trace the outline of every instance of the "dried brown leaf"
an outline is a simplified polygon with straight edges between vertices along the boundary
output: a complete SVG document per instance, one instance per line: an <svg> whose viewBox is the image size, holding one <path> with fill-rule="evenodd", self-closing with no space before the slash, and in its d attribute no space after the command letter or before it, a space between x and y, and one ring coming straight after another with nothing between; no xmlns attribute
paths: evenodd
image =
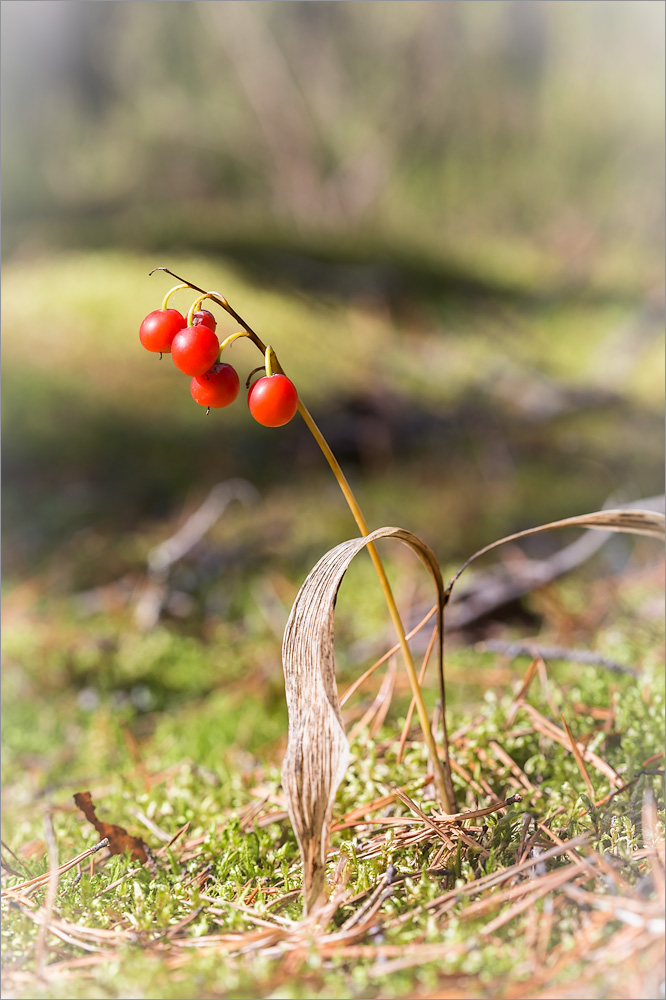
<svg viewBox="0 0 666 1000"><path fill-rule="evenodd" d="M74 801L86 818L95 828L102 838L108 838L110 854L123 854L128 850L133 859L144 863L149 859L146 846L142 839L131 835L121 826L102 821L97 818L95 809L90 791L74 794Z"/></svg>
<svg viewBox="0 0 666 1000"><path fill-rule="evenodd" d="M288 745L283 765L282 781L290 817L302 853L304 895L306 912L312 908L322 894L334 799L349 762L349 747L338 700L334 655L334 612L337 593L344 575L355 555L369 543L382 538L395 538L412 548L431 574L437 588L440 670L442 669L441 610L443 606L443 585L439 565L433 552L418 536L397 527L379 528L367 536L346 541L327 552L308 575L293 605L285 631L282 653L289 721Z"/></svg>
<svg viewBox="0 0 666 1000"><path fill-rule="evenodd" d="M643 535L662 541L665 537L666 519L664 514L649 510L625 508L598 511L547 523L506 536L483 547L470 556L452 578L447 587L447 595L451 592L453 586L465 569L480 556L507 542L514 541L538 533L565 527L577 527Z"/></svg>
<svg viewBox="0 0 666 1000"><path fill-rule="evenodd" d="M582 777L586 785L590 799L594 801L596 793L581 753L571 730L565 719L563 714L561 714L561 719L569 741L571 750L573 754Z"/></svg>

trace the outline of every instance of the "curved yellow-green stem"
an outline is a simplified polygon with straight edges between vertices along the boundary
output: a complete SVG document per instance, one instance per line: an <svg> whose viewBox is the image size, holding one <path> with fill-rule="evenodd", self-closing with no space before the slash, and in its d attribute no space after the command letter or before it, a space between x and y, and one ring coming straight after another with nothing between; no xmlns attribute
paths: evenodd
<svg viewBox="0 0 666 1000"><path fill-rule="evenodd" d="M194 314L201 305L206 299L213 298L215 293L210 294L206 293L207 294L200 295L192 304L188 312L187 319L187 323L188 327L192 326L193 318Z"/></svg>
<svg viewBox="0 0 666 1000"><path fill-rule="evenodd" d="M220 344L220 354L224 348L237 339L242 338L248 338L248 334L244 331L238 331L224 339Z"/></svg>
<svg viewBox="0 0 666 1000"><path fill-rule="evenodd" d="M265 366L266 376L270 377L274 374L273 365L273 359L277 362L277 358L273 349L270 345L267 345L265 352Z"/></svg>
<svg viewBox="0 0 666 1000"><path fill-rule="evenodd" d="M388 609L398 637L424 739L428 748L437 795L446 812L451 813L456 811L455 795L452 784L444 706L442 704L445 762L440 761L414 663L397 606L383 564L375 546L372 542L367 547L385 597ZM371 532L350 486L331 448L305 405L299 397L298 411L324 455L335 477L361 533L365 536ZM284 373L276 355L229 304L225 297L215 292L206 292L197 286L187 282L190 288L202 294L195 306L207 298L217 303L243 327L248 337L265 356L267 368L271 363L271 372ZM170 274L178 280L183 280L167 268L155 268ZM222 343L228 343L239 335L235 334Z"/></svg>
<svg viewBox="0 0 666 1000"><path fill-rule="evenodd" d="M188 283L182 283L175 286L168 291L165 296L161 307L163 311L164 310L168 309L168 302L171 296L176 292L180 290L184 290L191 287Z"/></svg>
<svg viewBox="0 0 666 1000"><path fill-rule="evenodd" d="M429 752L433 769L433 777L438 797L446 812L451 813L456 811L455 797L450 774L448 741L443 706L442 713L446 761L443 768L437 751L414 662L397 606L382 561L373 542L366 546L380 582L391 618L397 633L403 659L405 663L420 724ZM328 462L339 485L352 514L362 534L367 535L370 531L352 490L334 454L305 405L299 400L298 410Z"/></svg>

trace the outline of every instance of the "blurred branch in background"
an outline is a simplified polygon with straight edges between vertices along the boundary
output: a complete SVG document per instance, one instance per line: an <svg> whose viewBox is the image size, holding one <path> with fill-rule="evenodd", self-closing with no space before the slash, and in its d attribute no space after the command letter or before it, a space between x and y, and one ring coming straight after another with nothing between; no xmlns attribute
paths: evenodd
<svg viewBox="0 0 666 1000"><path fill-rule="evenodd" d="M318 190L316 164L319 143L306 101L268 24L257 9L247 3L232 3L222 7L218 4L199 4L198 9L204 22L212 27L222 49L228 56L247 101L253 112L265 143L265 153L261 158L266 176L270 178L274 208L291 214L293 221L305 220L318 213Z"/></svg>
<svg viewBox="0 0 666 1000"><path fill-rule="evenodd" d="M233 479L214 485L204 501L171 536L149 551L147 559L147 579L136 601L134 620L137 627L142 630L149 630L157 624L163 608L169 597L169 575L172 567L201 543L207 533L216 523L233 500L237 500L246 506L255 505L259 502L259 494L252 484L244 480Z"/></svg>

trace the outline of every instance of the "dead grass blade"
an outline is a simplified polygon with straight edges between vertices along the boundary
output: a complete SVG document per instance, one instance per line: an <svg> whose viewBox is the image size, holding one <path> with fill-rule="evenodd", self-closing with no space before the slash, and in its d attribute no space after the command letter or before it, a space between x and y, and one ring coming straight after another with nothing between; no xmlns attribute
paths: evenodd
<svg viewBox="0 0 666 1000"><path fill-rule="evenodd" d="M51 877L51 872L49 871L42 874L8 889L3 888L0 893L3 895L15 894L34 891L42 887L48 883ZM108 838L106 838L62 865L58 870L58 877L73 867L79 865L81 861L89 857L105 847L108 847L109 843Z"/></svg>
<svg viewBox="0 0 666 1000"><path fill-rule="evenodd" d="M520 707L530 715L534 728L545 736L557 742L568 750L572 751L572 744L567 734L556 725L542 715L529 702L524 702ZM610 765L596 754L580 744L575 744L583 760L590 764L607 777L613 787L617 788L621 787L623 783L620 777Z"/></svg>
<svg viewBox="0 0 666 1000"><path fill-rule="evenodd" d="M350 738L354 739L367 725L371 737L375 735L383 723L389 710L394 691L397 667L396 657L392 657L389 661L388 669L378 692L369 708L355 724L350 731Z"/></svg>
<svg viewBox="0 0 666 1000"><path fill-rule="evenodd" d="M396 643L376 661L359 677L348 687L340 699L341 708L373 673L385 662L392 656L400 652L400 643ZM420 621L406 635L407 640L412 639L431 619L437 610L437 605L434 605ZM436 636L436 630L432 633Z"/></svg>
<svg viewBox="0 0 666 1000"><path fill-rule="evenodd" d="M654 795L651 789L646 789L643 799L642 812L642 827L645 846L649 853L648 858L651 872L656 892L663 908L666 904L666 883L664 871L664 838L658 834L658 816Z"/></svg>
<svg viewBox="0 0 666 1000"><path fill-rule="evenodd" d="M506 766L514 777L524 789L531 793L540 793L536 787L529 779L525 773L516 763L513 759L496 740L490 740L488 746L493 753L496 759Z"/></svg>
<svg viewBox="0 0 666 1000"><path fill-rule="evenodd" d="M487 806L477 809L464 811L456 814L432 814L432 818L442 822L446 822L451 824L486 816L515 804L522 802L521 795L513 795L506 799L494 801Z"/></svg>
<svg viewBox="0 0 666 1000"><path fill-rule="evenodd" d="M367 818L371 813L390 805L398 798L397 790L379 798L369 803L365 803L347 813L337 821L331 830L335 831L356 825L363 825ZM410 783L409 787L413 790L425 787L433 782L432 775L427 775L419 784Z"/></svg>
<svg viewBox="0 0 666 1000"><path fill-rule="evenodd" d="M395 792L401 802L405 805L439 838L443 841L447 848L452 849L456 846L451 839L447 835L428 815L424 813L416 803L405 793L399 789Z"/></svg>
<svg viewBox="0 0 666 1000"><path fill-rule="evenodd" d="M288 746L283 765L283 784L290 818L298 840L303 860L305 909L307 913L315 905L323 889L334 798L349 761L349 747L340 710L335 673L334 648L334 612L337 593L344 575L355 555L370 543L382 538L397 539L410 547L425 565L436 585L438 601L438 646L440 677L443 672L441 629L443 586L439 565L433 551L417 536L398 527L380 528L367 536L344 542L327 552L308 575L295 600L285 630L282 653L289 721Z"/></svg>
<svg viewBox="0 0 666 1000"><path fill-rule="evenodd" d="M596 793L588 772L584 761L575 739L563 715L560 716L569 741L571 750L575 759L580 772L587 787L590 800L594 801Z"/></svg>
<svg viewBox="0 0 666 1000"><path fill-rule="evenodd" d="M3 840L0 840L1 847L23 868L30 873L30 870L24 861L23 862ZM1 860L2 866L8 873L16 876L17 877L21 877L18 873L13 870L9 864L8 865L3 857Z"/></svg>
<svg viewBox="0 0 666 1000"><path fill-rule="evenodd" d="M577 876L586 871L588 864L584 861L579 861L535 878L528 878L506 889L493 892L468 905L460 914L460 919L464 921L474 920L492 910L498 908L507 902L512 902L523 897L541 896L554 891L570 882ZM490 933L485 927L480 934L483 935Z"/></svg>
<svg viewBox="0 0 666 1000"><path fill-rule="evenodd" d="M534 868L536 863L535 859L528 858L509 867L478 879L468 885L453 889L425 904L424 909L429 910L436 910L449 900L464 896L476 894L487 888L513 878L517 875ZM584 834L560 843L540 854L538 860L544 863L552 858L571 851L588 843L589 839L588 835ZM573 859L576 863L582 859L574 855Z"/></svg>
<svg viewBox="0 0 666 1000"><path fill-rule="evenodd" d="M564 891L566 895L583 905L612 915L613 919L623 922L630 926L645 929L652 933L664 935L663 908L659 901L649 901L627 897L611 897L607 895L596 894L575 886L565 886Z"/></svg>
<svg viewBox="0 0 666 1000"><path fill-rule="evenodd" d="M397 758L397 763L401 763L403 757L405 745L407 741L412 720L416 705L416 700L412 697L408 710L403 730L401 734ZM437 637L437 630L433 628L423 660L418 680L421 685L424 679L429 659Z"/></svg>
<svg viewBox="0 0 666 1000"><path fill-rule="evenodd" d="M58 854L51 813L47 811L44 816L44 833L48 851L49 871L46 900L43 912L43 920L38 933L35 949L35 963L38 977L43 978L46 959L46 944L49 928L49 923L53 915L55 905L59 879Z"/></svg>
<svg viewBox="0 0 666 1000"><path fill-rule="evenodd" d="M567 527L577 527L615 532L621 532L644 535L663 542L665 536L666 520L663 514L648 510L627 508L599 511L551 522L508 535L483 547L469 557L451 579L446 589L448 598L456 581L468 566L479 557L507 542L513 541L542 532Z"/></svg>
<svg viewBox="0 0 666 1000"><path fill-rule="evenodd" d="M186 833L192 821L188 820L170 839L166 844L156 852L156 856L162 855L185 833Z"/></svg>
<svg viewBox="0 0 666 1000"><path fill-rule="evenodd" d="M507 714L506 721L506 728L509 729L513 724L519 709L525 698L532 682L538 671L539 663L539 657L535 657L531 661L519 690L515 696Z"/></svg>

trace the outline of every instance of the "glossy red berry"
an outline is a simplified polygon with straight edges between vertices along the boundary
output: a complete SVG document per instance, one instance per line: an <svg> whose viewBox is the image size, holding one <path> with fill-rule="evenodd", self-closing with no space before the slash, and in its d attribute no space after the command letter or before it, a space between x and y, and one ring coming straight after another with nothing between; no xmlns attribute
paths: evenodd
<svg viewBox="0 0 666 1000"><path fill-rule="evenodd" d="M151 352L170 353L172 348L172 342L175 335L186 327L186 320L180 312L174 309L158 309L148 314L141 324L139 334L142 345Z"/></svg>
<svg viewBox="0 0 666 1000"><path fill-rule="evenodd" d="M194 400L201 405L211 408L221 408L227 406L235 400L239 391L239 378L237 372L231 365L224 363L219 363L214 365L204 374L193 378L191 382L191 393Z"/></svg>
<svg viewBox="0 0 666 1000"><path fill-rule="evenodd" d="M199 310L193 313L192 325L197 325L202 324L208 326L214 333L216 330L217 322L213 314L208 310Z"/></svg>
<svg viewBox="0 0 666 1000"><path fill-rule="evenodd" d="M194 376L204 375L215 362L219 352L219 342L215 333L206 324L199 324L184 329L177 333L173 339L171 346L172 357L176 366L187 375Z"/></svg>
<svg viewBox="0 0 666 1000"><path fill-rule="evenodd" d="M279 427L289 422L296 413L298 405L298 396L297 391L291 380L280 373L260 378L250 387L248 394L248 406L251 414L257 422L268 427Z"/></svg>

